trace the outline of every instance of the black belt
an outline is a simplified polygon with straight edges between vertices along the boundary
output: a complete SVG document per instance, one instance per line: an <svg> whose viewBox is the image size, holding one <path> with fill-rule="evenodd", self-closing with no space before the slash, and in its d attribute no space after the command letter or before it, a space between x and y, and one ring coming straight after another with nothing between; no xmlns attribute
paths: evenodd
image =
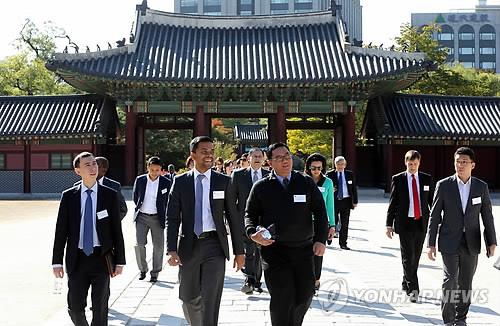
<svg viewBox="0 0 500 326"><path fill-rule="evenodd" d="M148 216L156 216L159 214L155 213L157 214L151 214L145 213L141 211L138 213Z"/></svg>
<svg viewBox="0 0 500 326"><path fill-rule="evenodd" d="M206 232L202 232L198 237L198 239L205 239L215 237L217 237L217 232L215 231L208 231Z"/></svg>

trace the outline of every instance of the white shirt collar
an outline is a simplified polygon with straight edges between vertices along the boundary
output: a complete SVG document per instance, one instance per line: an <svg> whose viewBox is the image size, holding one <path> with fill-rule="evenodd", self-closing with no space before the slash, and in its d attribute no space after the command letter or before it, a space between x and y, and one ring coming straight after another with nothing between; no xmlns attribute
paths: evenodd
<svg viewBox="0 0 500 326"><path fill-rule="evenodd" d="M92 193L97 193L98 183L97 181L90 189L94 192ZM84 194L88 188L83 184L83 182L82 180L81 187L81 194Z"/></svg>
<svg viewBox="0 0 500 326"><path fill-rule="evenodd" d="M159 182L160 176L158 176L153 182L151 179L149 175L149 174L146 175L147 178L147 182L150 183L155 183Z"/></svg>
<svg viewBox="0 0 500 326"><path fill-rule="evenodd" d="M469 178L467 182L465 183L461 180L457 174L456 175L456 179L459 186L461 185L464 186L470 186L472 177L473 176L469 177Z"/></svg>
<svg viewBox="0 0 500 326"><path fill-rule="evenodd" d="M255 172L256 172L260 174L262 174L262 168L260 168L256 170L254 170L251 166L250 168L252 176Z"/></svg>
<svg viewBox="0 0 500 326"><path fill-rule="evenodd" d="M211 169L209 169L205 172L203 173L199 172L196 168L193 168L194 174L194 178L196 181L197 176L202 174L209 180L210 180L211 174Z"/></svg>

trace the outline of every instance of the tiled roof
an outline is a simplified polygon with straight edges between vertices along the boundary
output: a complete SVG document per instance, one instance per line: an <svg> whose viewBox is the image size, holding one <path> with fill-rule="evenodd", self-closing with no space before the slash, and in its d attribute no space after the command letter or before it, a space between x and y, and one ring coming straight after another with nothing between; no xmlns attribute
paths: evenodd
<svg viewBox="0 0 500 326"><path fill-rule="evenodd" d="M382 136L392 138L459 139L482 140L500 140L500 99L493 97L466 97L397 94L385 100L382 117L384 117L384 129L379 131Z"/></svg>
<svg viewBox="0 0 500 326"><path fill-rule="evenodd" d="M407 73L423 73L429 64L422 54L403 53L373 49L356 48L345 43L342 28L330 11L289 15L242 17L210 17L167 13L148 9L140 18L134 43L120 48L98 52L75 54L59 54L48 64L48 68L59 73L71 71L76 73L118 81L193 83L330 83L389 78Z"/></svg>
<svg viewBox="0 0 500 326"><path fill-rule="evenodd" d="M97 137L106 135L107 124L110 119L116 118L115 103L107 97L96 95L66 95L62 96L0 96L0 139L25 138L57 138L64 137L68 138Z"/></svg>
<svg viewBox="0 0 500 326"><path fill-rule="evenodd" d="M265 125L236 125L234 128L234 138L240 142L245 144L260 145L267 145L268 139L267 129Z"/></svg>

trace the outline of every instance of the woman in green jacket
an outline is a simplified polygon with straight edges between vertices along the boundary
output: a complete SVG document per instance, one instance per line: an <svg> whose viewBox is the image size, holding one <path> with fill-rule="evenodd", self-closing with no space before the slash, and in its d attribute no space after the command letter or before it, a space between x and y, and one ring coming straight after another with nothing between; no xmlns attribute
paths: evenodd
<svg viewBox="0 0 500 326"><path fill-rule="evenodd" d="M324 199L329 223L328 240L330 244L335 232L334 209L334 188L332 180L325 176L326 164L326 158L322 155L318 153L314 153L307 158L305 166L305 173L312 177L322 194ZM315 290L319 291L321 273L323 258L322 256L314 256L315 274Z"/></svg>

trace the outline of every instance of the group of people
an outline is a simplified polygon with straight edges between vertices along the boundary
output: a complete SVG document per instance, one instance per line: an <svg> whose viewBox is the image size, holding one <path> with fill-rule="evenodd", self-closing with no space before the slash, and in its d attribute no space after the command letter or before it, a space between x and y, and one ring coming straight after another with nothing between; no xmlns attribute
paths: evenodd
<svg viewBox="0 0 500 326"><path fill-rule="evenodd" d="M346 170L347 160L340 155L334 159L335 170L327 171L327 158L316 152L306 159L303 172L293 170L294 163L288 145L281 143L270 144L266 152L259 148L253 148L238 160L239 168L232 169L234 163L214 158L214 142L207 136L198 136L189 143L190 156L186 162L187 172L176 175L174 168L162 169L162 161L157 157L148 158L147 173L136 177L133 192L136 239L135 253L141 281L145 279L149 269L146 259L147 234L151 231L153 251L149 282L156 282L162 268L166 242L168 265L179 267L179 296L186 319L191 325L204 326L217 325L225 272L225 261L231 259L228 232L232 241L233 267L246 275L241 291L246 294L262 291L262 274L270 296L270 317L273 325L301 325L315 292L319 289L323 257L327 243L338 237L340 249L349 250L347 243L350 211L358 205L356 180L353 172ZM483 221L488 256L493 256L497 244L487 185L470 174L476 163L473 150L461 147L454 155L456 174L433 185L431 176L419 171L420 153L410 150L405 157L406 171L393 176L385 232L390 239L396 231L399 235L404 274L401 286L413 302L417 302L419 290L417 271L427 227L429 231L428 257L435 260L437 235L445 267L444 291L470 290L480 248L479 214ZM92 286L92 325L107 325L109 278L121 274L125 261L121 220L126 213L119 185L104 176L108 167L107 162L84 151L75 157L73 166L81 181L63 193L57 220L52 263L55 277L64 277L63 256L66 247L66 268L68 275L68 311L74 325L88 325L84 313L88 289ZM458 303L442 301L443 321L448 325L464 325L471 299L464 292Z"/></svg>

